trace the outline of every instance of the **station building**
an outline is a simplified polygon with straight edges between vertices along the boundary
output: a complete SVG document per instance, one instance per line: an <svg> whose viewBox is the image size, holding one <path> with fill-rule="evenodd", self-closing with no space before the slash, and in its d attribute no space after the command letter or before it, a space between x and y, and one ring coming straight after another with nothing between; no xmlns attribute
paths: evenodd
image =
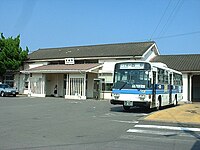
<svg viewBox="0 0 200 150"><path fill-rule="evenodd" d="M25 63L19 74L15 74L15 84L19 90L19 93L26 94L30 96L43 97L50 96L63 97L67 99L111 99L111 91L113 83L113 78L114 66L116 62L127 60L134 61L134 60L141 61L163 62L169 67L182 72L183 74L183 85L184 101L200 101L200 80L200 55L160 55L159 51L155 42L151 41L149 42L139 42L127 43L109 44L85 46L40 49L35 51L28 55L28 59ZM55 87L57 91L55 96Z"/></svg>

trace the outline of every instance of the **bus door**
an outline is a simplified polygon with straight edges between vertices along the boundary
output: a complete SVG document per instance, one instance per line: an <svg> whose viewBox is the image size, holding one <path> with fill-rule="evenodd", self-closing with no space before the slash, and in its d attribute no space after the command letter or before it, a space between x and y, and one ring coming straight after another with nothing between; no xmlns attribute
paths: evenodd
<svg viewBox="0 0 200 150"><path fill-rule="evenodd" d="M169 83L170 81L169 86L169 104L173 103L172 102L172 88L173 90L172 83L172 74L170 74L169 79Z"/></svg>
<svg viewBox="0 0 200 150"><path fill-rule="evenodd" d="M155 106L156 104L156 73L157 72L153 71L153 76L152 80L153 78L152 87L152 106Z"/></svg>

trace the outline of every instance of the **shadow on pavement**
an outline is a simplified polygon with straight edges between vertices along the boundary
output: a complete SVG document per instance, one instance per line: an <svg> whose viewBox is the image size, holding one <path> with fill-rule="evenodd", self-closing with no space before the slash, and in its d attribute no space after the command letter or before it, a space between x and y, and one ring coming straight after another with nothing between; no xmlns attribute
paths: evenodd
<svg viewBox="0 0 200 150"><path fill-rule="evenodd" d="M190 149L193 150L199 150L200 148L200 141L198 139L194 144L192 148Z"/></svg>
<svg viewBox="0 0 200 150"><path fill-rule="evenodd" d="M128 110L124 110L122 106L114 106L116 107L111 107L110 111L117 112L132 113L151 113L153 110L152 109L148 110L143 108L137 107L133 107L129 109L131 110L126 111Z"/></svg>
<svg viewBox="0 0 200 150"><path fill-rule="evenodd" d="M200 134L197 133L193 131L189 130L183 130L183 132L192 136L195 138L200 142L199 139L200 141ZM183 127L188 127L188 125L187 124L179 123L178 124L179 126L185 128ZM200 143L198 143L199 145L198 144L200 150Z"/></svg>
<svg viewBox="0 0 200 150"><path fill-rule="evenodd" d="M155 108L148 109L140 107L131 107L129 111L128 109L128 111L123 109L123 106L114 106L113 108L112 106L110 110L115 112L119 112L132 113L150 113L160 111ZM162 110L174 107L173 105L167 105L169 106L164 106L159 110ZM179 106L178 104L176 107Z"/></svg>

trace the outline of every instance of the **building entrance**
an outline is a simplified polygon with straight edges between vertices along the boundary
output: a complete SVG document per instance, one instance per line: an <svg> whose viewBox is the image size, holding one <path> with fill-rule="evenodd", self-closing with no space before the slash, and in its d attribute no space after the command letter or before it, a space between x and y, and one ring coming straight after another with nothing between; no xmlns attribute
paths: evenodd
<svg viewBox="0 0 200 150"><path fill-rule="evenodd" d="M194 75L192 78L192 101L195 102L200 102L200 75Z"/></svg>

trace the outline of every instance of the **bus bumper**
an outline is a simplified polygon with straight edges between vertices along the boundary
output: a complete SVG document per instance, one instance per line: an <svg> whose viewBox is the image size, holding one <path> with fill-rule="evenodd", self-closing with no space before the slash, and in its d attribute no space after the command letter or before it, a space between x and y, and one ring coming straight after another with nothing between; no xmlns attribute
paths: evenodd
<svg viewBox="0 0 200 150"><path fill-rule="evenodd" d="M116 105L123 105L124 103L124 101L117 100L111 99L110 102L111 104Z"/></svg>
<svg viewBox="0 0 200 150"><path fill-rule="evenodd" d="M138 101L134 101L133 104L133 108L134 106L143 107L148 107L149 109L150 105L150 102L144 101L142 102ZM124 105L124 101L117 100L111 99L110 102L111 104L116 105Z"/></svg>

